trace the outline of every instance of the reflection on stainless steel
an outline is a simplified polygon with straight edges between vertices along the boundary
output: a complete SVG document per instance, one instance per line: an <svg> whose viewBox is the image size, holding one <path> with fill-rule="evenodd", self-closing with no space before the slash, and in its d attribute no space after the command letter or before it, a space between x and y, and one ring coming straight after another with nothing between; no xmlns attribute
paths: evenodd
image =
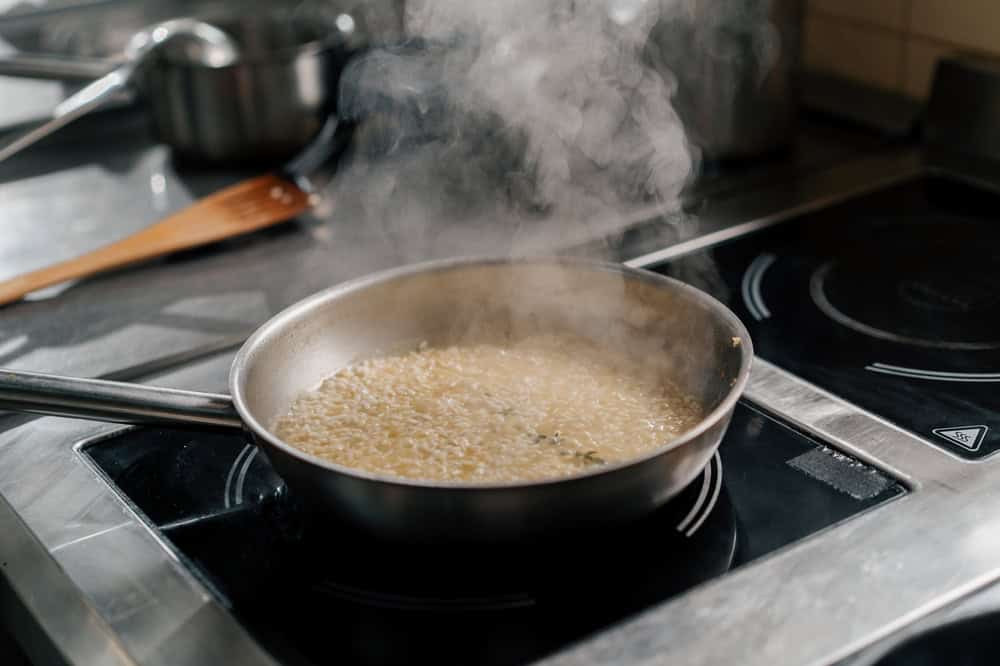
<svg viewBox="0 0 1000 666"><path fill-rule="evenodd" d="M185 58L194 63L210 67L222 67L230 65L237 61L240 56L239 47L230 35L216 27L205 22L191 18L179 18L167 20L144 28L130 38L124 50L125 62L137 65L156 48L169 46L183 51Z"/></svg>
<svg viewBox="0 0 1000 666"><path fill-rule="evenodd" d="M0 531L13 547L4 549L4 567L8 589L23 599L35 597L28 605L31 612L45 614L53 619L45 631L52 637L58 637L59 647L63 654L70 654L76 664L131 664L127 651L97 610L83 598L71 580L60 572L58 563L51 557L38 558L38 549L42 548L13 508L6 502L0 499ZM39 656L50 654L48 637L31 632L31 628L8 617L3 617L6 628L16 635L24 651L40 663ZM34 595L30 589L32 581L46 580L46 595ZM20 610L17 600L4 598L4 604ZM80 631L79 627L93 627L98 631ZM18 572L15 577L8 572Z"/></svg>

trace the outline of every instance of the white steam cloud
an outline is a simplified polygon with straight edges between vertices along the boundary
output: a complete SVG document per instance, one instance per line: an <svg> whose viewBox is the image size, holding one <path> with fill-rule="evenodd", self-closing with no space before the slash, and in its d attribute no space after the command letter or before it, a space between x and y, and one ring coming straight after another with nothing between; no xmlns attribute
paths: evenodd
<svg viewBox="0 0 1000 666"><path fill-rule="evenodd" d="M644 46L665 5L649 0L409 0L405 25L411 41L402 47L376 50L350 66L342 79L341 112L360 121L354 160L335 179L334 205L357 223L377 226L404 260L444 254L534 251L543 243L598 237L622 228L633 211L655 205L667 211L677 209L680 191L690 180L697 157L671 104L676 80L666 71L653 69L643 59Z"/></svg>

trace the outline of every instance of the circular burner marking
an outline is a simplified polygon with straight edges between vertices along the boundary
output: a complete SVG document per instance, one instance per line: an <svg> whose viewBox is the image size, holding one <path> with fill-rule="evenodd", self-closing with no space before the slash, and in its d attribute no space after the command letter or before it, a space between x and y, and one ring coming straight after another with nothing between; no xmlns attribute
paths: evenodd
<svg viewBox="0 0 1000 666"><path fill-rule="evenodd" d="M990 340L934 339L899 333L863 322L845 312L834 304L828 296L829 279L833 270L837 265L833 260L819 267L810 278L810 294L817 307L827 316L846 327L874 338L921 347L965 351L976 351L1000 348L1000 339ZM928 298L933 298L937 304L932 310L941 311L940 316L946 317L950 314L966 313L973 307L973 303L946 297L940 290L933 290L925 283L912 280L900 280L899 285L899 293L904 296L909 291L916 291L916 284L925 285L920 291ZM918 302L913 298L905 298L911 304L927 306L925 302ZM942 312L949 308L951 312Z"/></svg>
<svg viewBox="0 0 1000 666"><path fill-rule="evenodd" d="M388 553L379 542L368 542L363 534L345 537L345 532L321 528L310 535L317 553L330 551L327 540L335 537L339 562L337 569L352 572L346 580L335 574L312 583L311 589L321 594L355 604L384 609L459 612L492 611L562 603L566 589L577 589L581 578L612 596L622 581L593 575L593 557L567 557L567 553L586 553L614 560L616 552L628 553L631 568L622 577L632 576L648 584L650 594L668 596L674 587L680 589L721 574L733 565L737 538L736 518L722 491L722 463L717 451L706 465L700 476L667 505L635 524L562 535L550 543L490 547L469 546L440 550L432 545L409 545ZM484 580L480 567L495 572ZM408 576L407 569L420 570L420 576ZM632 603L627 595L618 601Z"/></svg>
<svg viewBox="0 0 1000 666"><path fill-rule="evenodd" d="M1000 373L969 373L926 370L904 367L881 363L873 363L865 367L867 371L910 378L927 380L951 382L978 382L983 383L1000 382Z"/></svg>
<svg viewBox="0 0 1000 666"><path fill-rule="evenodd" d="M722 486L722 470L721 459L717 450L704 469L702 488L696 501L689 512L675 528L689 538L695 534L711 513L719 497Z"/></svg>
<svg viewBox="0 0 1000 666"><path fill-rule="evenodd" d="M778 259L775 255L768 253L762 253L749 265L743 276L741 286L742 297L747 308L755 319L759 321L770 317L770 312L763 299L761 291L761 285L765 272Z"/></svg>

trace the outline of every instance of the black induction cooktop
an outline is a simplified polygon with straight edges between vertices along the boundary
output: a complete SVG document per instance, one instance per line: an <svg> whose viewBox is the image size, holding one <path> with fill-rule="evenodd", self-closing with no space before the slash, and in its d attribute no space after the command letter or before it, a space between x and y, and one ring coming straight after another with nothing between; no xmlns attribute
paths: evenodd
<svg viewBox="0 0 1000 666"><path fill-rule="evenodd" d="M287 664L345 663L520 664L543 656L743 564L906 492L902 486L878 471L829 448L746 403L739 404L720 450L701 476L666 506L642 521L607 531L561 534L512 546L481 548L389 545L312 513L281 481L258 450L231 434L130 428L84 447L85 454L164 538L184 563L274 657Z"/></svg>
<svg viewBox="0 0 1000 666"><path fill-rule="evenodd" d="M701 287L727 303L747 325L759 356L964 458L983 458L1000 448L1000 193L941 176L928 174L676 260L656 269Z"/></svg>

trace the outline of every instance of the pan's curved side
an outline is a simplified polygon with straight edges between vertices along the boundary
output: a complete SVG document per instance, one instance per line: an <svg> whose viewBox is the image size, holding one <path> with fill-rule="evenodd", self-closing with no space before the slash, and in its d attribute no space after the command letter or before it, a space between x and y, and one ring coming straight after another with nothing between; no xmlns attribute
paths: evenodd
<svg viewBox="0 0 1000 666"><path fill-rule="evenodd" d="M749 374L752 346L743 326L731 312L706 294L668 278L611 264L561 259L494 260L465 259L431 263L380 274L324 291L278 315L249 340L234 363L230 384L236 408L280 475L297 494L307 497L320 508L388 540L431 541L497 541L530 538L546 532L625 521L643 516L673 497L698 475L718 447ZM584 331L598 343L634 351L652 370L675 382L704 404L705 418L691 431L634 461L555 480L488 485L403 480L352 470L311 456L282 442L267 428L301 391L315 387L322 378L362 356L389 352L393 345L427 341L435 345L553 330Z"/></svg>
<svg viewBox="0 0 1000 666"><path fill-rule="evenodd" d="M646 515L677 494L699 475L717 448L732 412L693 440L658 457L596 475L539 484L483 488L422 486L378 480L327 470L270 445L266 439L256 439L281 477L297 492L308 498L310 504L327 514L355 525L379 538L391 541L426 542L470 541L477 542L499 542L531 539L555 532L627 522Z"/></svg>

